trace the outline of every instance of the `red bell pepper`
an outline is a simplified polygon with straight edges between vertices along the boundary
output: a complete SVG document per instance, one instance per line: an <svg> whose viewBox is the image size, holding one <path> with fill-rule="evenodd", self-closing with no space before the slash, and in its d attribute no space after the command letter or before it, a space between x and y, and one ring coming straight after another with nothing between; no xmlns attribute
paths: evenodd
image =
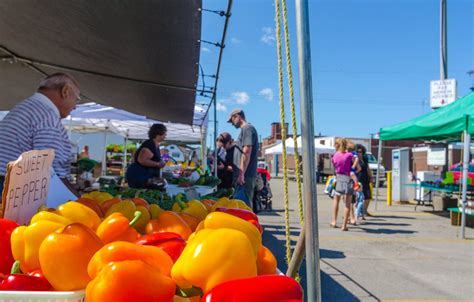
<svg viewBox="0 0 474 302"><path fill-rule="evenodd" d="M251 278L239 279L226 282L216 286L202 297L201 302L259 302L263 301L282 302L298 302L303 301L303 291L300 285L293 279L289 277L281 275L264 275Z"/></svg>
<svg viewBox="0 0 474 302"><path fill-rule="evenodd" d="M16 261L12 267L11 274L7 276L1 281L0 286L0 291L49 291L53 290L51 285L44 277L40 271L34 271L28 274L19 274L19 261Z"/></svg>
<svg viewBox="0 0 474 302"><path fill-rule="evenodd" d="M215 210L218 212L222 212L238 217L251 223L255 225L262 235L263 229L259 223L259 221L258 216L254 213L250 211L244 209L232 208L226 208L220 207Z"/></svg>
<svg viewBox="0 0 474 302"><path fill-rule="evenodd" d="M0 219L0 274L5 274L3 275L9 274L13 264L14 260L12 253L11 244L11 234L15 228L19 226L15 221L4 219Z"/></svg>
<svg viewBox="0 0 474 302"><path fill-rule="evenodd" d="M171 232L158 232L142 236L138 241L137 239L136 244L143 245L148 245L157 247L161 249L167 253L171 257L174 263L178 259L184 249L186 245L186 241L179 235L175 233Z"/></svg>

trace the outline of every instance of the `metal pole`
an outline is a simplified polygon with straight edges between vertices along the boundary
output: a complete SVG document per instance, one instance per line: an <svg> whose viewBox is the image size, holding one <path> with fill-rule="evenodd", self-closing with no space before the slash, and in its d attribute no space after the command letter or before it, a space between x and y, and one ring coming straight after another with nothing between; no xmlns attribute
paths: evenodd
<svg viewBox="0 0 474 302"><path fill-rule="evenodd" d="M448 79L447 53L447 0L440 0L440 79L443 80Z"/></svg>
<svg viewBox="0 0 474 302"><path fill-rule="evenodd" d="M122 172L123 176L125 176L127 164L127 157L128 149L127 151L128 139L128 133L129 131L127 129L127 133L124 140L124 147L123 164L122 162L123 167Z"/></svg>
<svg viewBox="0 0 474 302"><path fill-rule="evenodd" d="M101 175L104 176L106 175L106 170L107 152L107 137L109 126L109 122L108 120L105 128L104 141L104 151L102 165L101 170Z"/></svg>
<svg viewBox="0 0 474 302"><path fill-rule="evenodd" d="M217 135L218 131L217 126L217 101L215 97L214 99L214 144L213 142L214 150L214 176L217 177L218 175L217 171L218 169L218 161L217 142L216 144L217 139ZM214 94L214 98L216 95L217 94Z"/></svg>
<svg viewBox="0 0 474 302"><path fill-rule="evenodd" d="M202 125L200 128L201 134L201 161L202 171L206 171L207 167L207 126L205 129Z"/></svg>
<svg viewBox="0 0 474 302"><path fill-rule="evenodd" d="M314 153L314 121L312 87L311 54L310 42L308 0L295 0L298 61L300 100L303 160L304 190L305 212L305 239L306 261L307 287L307 295L308 301L321 301L321 283L320 278L319 245L317 199L316 169Z"/></svg>
<svg viewBox="0 0 474 302"><path fill-rule="evenodd" d="M376 175L375 194L375 201L374 199L375 205L375 210L377 211L378 198L379 192L379 179L380 165L382 150L382 141L380 138L380 134L379 137L378 153L377 162L377 171Z"/></svg>
<svg viewBox="0 0 474 302"><path fill-rule="evenodd" d="M464 132L464 150L463 163L462 186L462 203L461 234L461 238L465 240L465 231L466 217L465 210L467 202L468 170L469 165L470 149L470 133L469 135L466 129Z"/></svg>

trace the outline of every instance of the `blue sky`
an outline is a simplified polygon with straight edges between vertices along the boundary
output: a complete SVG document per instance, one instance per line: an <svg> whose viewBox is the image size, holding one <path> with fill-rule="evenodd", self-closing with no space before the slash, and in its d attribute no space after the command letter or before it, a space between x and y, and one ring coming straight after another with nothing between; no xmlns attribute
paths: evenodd
<svg viewBox="0 0 474 302"><path fill-rule="evenodd" d="M313 83L315 133L355 137L367 137L382 127L404 121L430 111L429 102L429 90L430 80L439 80L439 0L351 0L310 0L310 22ZM279 121L279 98L277 58L275 38L275 15L274 2L270 0L240 0L234 1L223 58L217 96L219 110L217 116L219 132L228 131L234 136L238 136L238 131L225 122L230 111L237 106L246 112L248 121L255 125L260 135L264 138L270 134L270 123ZM473 81L466 72L474 69L474 5L472 0L448 0L448 77L457 79L458 97L467 94ZM294 1L287 0L294 80L299 124L299 103ZM212 13L203 12L202 40L220 41L224 19ZM218 48L212 45L201 44L201 62L205 74L214 74L217 62ZM207 9L225 10L227 1L203 0L203 7ZM288 119L289 109L288 88L285 81L285 99ZM197 102L209 102L209 100L198 97ZM206 77L206 85L211 84L211 79Z"/></svg>

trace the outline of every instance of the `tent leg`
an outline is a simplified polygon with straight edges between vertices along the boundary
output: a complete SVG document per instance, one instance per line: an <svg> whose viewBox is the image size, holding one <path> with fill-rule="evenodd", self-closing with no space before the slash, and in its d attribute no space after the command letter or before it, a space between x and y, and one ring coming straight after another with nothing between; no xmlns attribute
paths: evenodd
<svg viewBox="0 0 474 302"><path fill-rule="evenodd" d="M375 210L377 211L378 198L379 194L379 187L380 181L379 183L380 173L380 165L382 149L382 141L379 136L378 154L377 161L378 162L377 165L376 182L375 187L375 201L374 199L375 205Z"/></svg>
<svg viewBox="0 0 474 302"><path fill-rule="evenodd" d="M127 153L128 137L128 133L125 137L124 143L123 162L122 167L123 165L122 172L124 178L125 176L127 165Z"/></svg>
<svg viewBox="0 0 474 302"><path fill-rule="evenodd" d="M107 143L108 125L104 134L104 150L102 164L101 171L101 175L104 176L106 175L106 162L107 158L106 153L107 153L106 149Z"/></svg>
<svg viewBox="0 0 474 302"><path fill-rule="evenodd" d="M462 205L461 228L461 238L465 240L465 231L466 217L465 210L467 202L467 198L468 176L468 172L470 153L470 135L465 129L464 134L464 153L463 159L462 190Z"/></svg>

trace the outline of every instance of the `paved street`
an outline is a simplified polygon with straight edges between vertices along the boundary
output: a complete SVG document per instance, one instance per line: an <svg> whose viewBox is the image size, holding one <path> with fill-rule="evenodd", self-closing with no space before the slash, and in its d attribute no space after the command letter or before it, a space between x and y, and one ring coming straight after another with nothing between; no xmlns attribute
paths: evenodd
<svg viewBox="0 0 474 302"><path fill-rule="evenodd" d="M467 240L460 240L460 228L450 225L449 214L440 211L434 212L429 207L418 207L416 213L413 205L395 205L387 207L385 199L385 189L380 190L382 195L376 211L373 202L368 210L375 217L369 217L363 225L351 226L348 233L329 227L332 210L332 200L323 193L323 185L318 187L318 210L321 265L322 295L324 301L474 301L474 228L466 228ZM283 179L271 179L271 186L273 193L273 212L260 212L260 219L265 228L264 244L270 247L277 257L280 269L285 272L287 267L285 260L285 232L283 198ZM299 232L296 181L290 181L289 186L292 245L295 245ZM304 277L305 271L303 262L301 273L303 278L302 285L306 286ZM341 202L338 226L342 221L342 202Z"/></svg>

